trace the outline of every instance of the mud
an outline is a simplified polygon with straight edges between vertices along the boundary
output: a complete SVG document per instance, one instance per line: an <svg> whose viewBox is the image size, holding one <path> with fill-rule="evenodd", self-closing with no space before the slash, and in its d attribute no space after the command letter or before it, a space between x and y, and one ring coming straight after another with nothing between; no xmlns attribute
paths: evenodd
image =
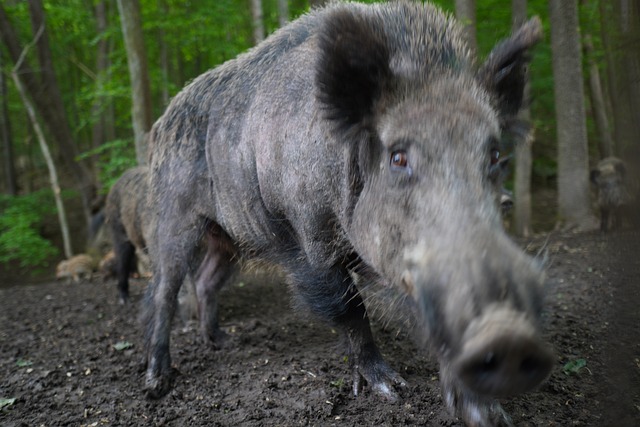
<svg viewBox="0 0 640 427"><path fill-rule="evenodd" d="M141 339L137 308L146 282L132 279L130 307L118 305L114 280L103 283L99 277L76 284L51 281L32 285L29 278L0 289L0 399L16 399L0 411L0 426L116 425L195 426L394 426L403 425L462 426L461 422L446 410L439 392L437 362L417 347L401 321L375 314L386 311L384 301L374 313L373 332L387 361L409 382L398 404L385 403L367 391L357 398L352 397L350 372L334 330L292 309L289 291L276 275L245 275L221 293L221 326L231 337L221 348L211 348L201 342L196 323L174 322L172 337L173 361L178 374L175 388L161 401L144 399ZM544 247L548 258L547 306L544 315L545 335L555 348L557 364L549 380L535 392L502 401L516 426L640 426L640 233L626 230L605 235L598 233L541 235L519 244L534 255Z"/></svg>

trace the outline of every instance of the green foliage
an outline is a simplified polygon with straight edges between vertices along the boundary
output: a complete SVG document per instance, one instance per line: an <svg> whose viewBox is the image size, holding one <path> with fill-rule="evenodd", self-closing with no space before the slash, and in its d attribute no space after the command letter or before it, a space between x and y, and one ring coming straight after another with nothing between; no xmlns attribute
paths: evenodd
<svg viewBox="0 0 640 427"><path fill-rule="evenodd" d="M133 344L127 341L120 341L115 344L113 344L113 348L117 351L121 351L133 347Z"/></svg>
<svg viewBox="0 0 640 427"><path fill-rule="evenodd" d="M100 166L99 175L99 179L103 184L102 192L107 193L110 188L127 169L136 166L136 160L134 144L132 139L118 139L106 143L95 149L84 152L79 157L79 159L85 159L91 157L97 158Z"/></svg>
<svg viewBox="0 0 640 427"><path fill-rule="evenodd" d="M14 196L0 195L0 262L5 263L19 259L21 267L46 266L48 258L55 255L59 252L51 243L40 235L37 228L43 221L44 216L55 212L53 196L50 190L41 190L25 196Z"/></svg>
<svg viewBox="0 0 640 427"><path fill-rule="evenodd" d="M16 366L21 367L27 367L33 365L33 362L25 359L18 359L16 362Z"/></svg>
<svg viewBox="0 0 640 427"><path fill-rule="evenodd" d="M17 398L0 398L0 410L4 411L6 409L10 407L15 403L16 399Z"/></svg>
<svg viewBox="0 0 640 427"><path fill-rule="evenodd" d="M562 370L565 375L570 375L579 373L579 372L582 368L586 367L587 363L585 359L576 359L568 362L564 365Z"/></svg>
<svg viewBox="0 0 640 427"><path fill-rule="evenodd" d="M555 158L542 157L538 157L533 159L532 165L533 173L534 175L545 182L551 179L556 176L557 170L557 164Z"/></svg>

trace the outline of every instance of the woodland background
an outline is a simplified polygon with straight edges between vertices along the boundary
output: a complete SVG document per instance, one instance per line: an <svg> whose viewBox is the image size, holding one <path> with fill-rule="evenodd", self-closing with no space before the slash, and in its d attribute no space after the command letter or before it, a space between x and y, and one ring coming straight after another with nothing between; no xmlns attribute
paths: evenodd
<svg viewBox="0 0 640 427"><path fill-rule="evenodd" d="M37 272L39 268L46 269L65 256L85 251L92 217L99 210L110 187L124 170L144 160L145 134L175 94L194 77L250 48L282 25L323 2L303 0L0 0L0 131L2 150L0 193L0 269ZM633 0L455 0L433 0L467 25L470 44L481 61L495 44L527 17L540 16L546 35L534 52L529 74L528 107L522 114L533 122L532 136L515 150L512 165L516 172L507 187L514 191L515 207L510 223L513 234L526 236L555 227L586 229L595 226L592 192L588 179L589 169L600 159L614 154L632 163L637 157L640 135L640 2Z"/></svg>

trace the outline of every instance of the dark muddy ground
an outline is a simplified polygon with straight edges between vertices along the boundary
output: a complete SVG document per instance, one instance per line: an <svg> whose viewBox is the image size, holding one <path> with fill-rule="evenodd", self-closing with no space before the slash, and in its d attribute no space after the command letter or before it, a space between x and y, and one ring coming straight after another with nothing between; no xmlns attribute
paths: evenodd
<svg viewBox="0 0 640 427"><path fill-rule="evenodd" d="M390 426L407 425L460 426L461 422L447 412L440 395L437 364L423 351L417 348L400 322L379 320L374 323L374 332L385 358L411 383L402 393L402 403L388 404L367 392L355 399L350 393L351 377L334 330L291 310L287 287L266 277L247 277L222 293L222 324L232 337L222 349L211 349L200 342L196 328L176 321L172 339L173 361L179 372L174 390L161 401L148 401L142 396L141 343L137 317L137 304L125 308L117 304L115 284L96 280L75 284L49 282L42 284L16 283L0 290L0 399L16 399L0 410L0 426L106 425L227 426L300 425L323 426ZM550 379L535 392L503 402L517 426L640 426L640 286L639 233L621 232L605 236L595 232L583 234L550 234L521 243L534 254L546 243L549 255L547 306L545 315L546 335L555 348L558 361ZM139 303L143 290L143 281L133 283L133 301ZM130 343L132 347L118 350L120 343Z"/></svg>

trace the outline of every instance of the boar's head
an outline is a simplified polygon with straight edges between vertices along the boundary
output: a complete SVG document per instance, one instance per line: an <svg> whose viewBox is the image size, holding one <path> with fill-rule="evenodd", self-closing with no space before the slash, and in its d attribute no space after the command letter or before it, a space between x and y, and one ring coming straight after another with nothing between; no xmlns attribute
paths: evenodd
<svg viewBox="0 0 640 427"><path fill-rule="evenodd" d="M552 354L539 337L538 326L542 303L543 273L533 260L524 255L502 230L496 201L496 180L499 175L501 142L506 135L520 132L515 117L522 104L528 51L541 37L541 22L534 18L496 47L478 70L456 24L427 5L400 3L401 13L386 15L382 7L373 13L355 14L351 8L335 9L318 38L320 54L316 74L317 95L337 141L348 146L341 222L356 253L365 265L386 282L408 294L417 313L423 336L429 341L440 358L446 402L460 407L459 399L468 399L467 410L484 396L505 396L529 390L546 378L553 364Z"/></svg>

